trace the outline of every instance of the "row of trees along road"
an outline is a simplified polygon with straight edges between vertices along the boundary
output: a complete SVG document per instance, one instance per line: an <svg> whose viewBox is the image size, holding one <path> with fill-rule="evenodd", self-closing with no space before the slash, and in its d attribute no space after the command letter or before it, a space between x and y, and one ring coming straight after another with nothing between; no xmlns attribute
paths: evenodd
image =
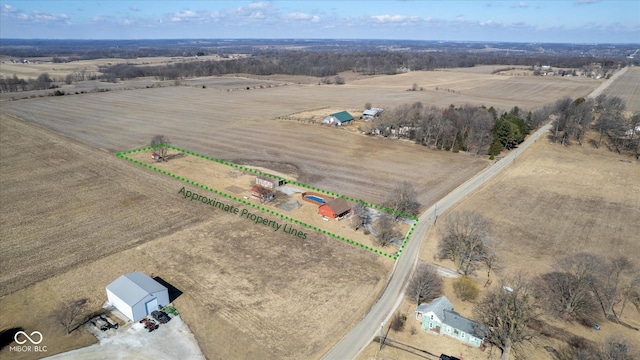
<svg viewBox="0 0 640 360"><path fill-rule="evenodd" d="M361 130L367 134L410 139L419 144L446 151L466 151L476 154L498 155L503 149L510 149L518 145L530 131L537 128L547 121L553 110L553 106L545 106L533 112L529 111L523 119L519 108L515 107L499 116L497 109L490 107L465 105L457 108L453 105L447 108L425 107L420 101L412 104L405 104L384 112L381 116L361 126Z"/></svg>
<svg viewBox="0 0 640 360"><path fill-rule="evenodd" d="M508 359L512 350L517 351L535 336L534 323L544 316L551 316L569 321L575 321L590 327L603 319L622 324L621 316L630 305L640 312L640 276L634 263L625 256L610 258L592 253L582 252L559 259L554 265L553 271L528 279L521 274L504 277L499 286L492 286L474 306L474 319L488 328L487 341L502 350L502 359ZM487 271L487 287L492 272L500 269L497 251L498 242L489 236L490 222L476 212L461 211L451 214L440 234L437 257L452 261L464 279L471 279L475 271L482 269ZM580 359L568 355L582 353L589 349L590 353L599 356L592 359L632 359L633 350L624 340L608 341L603 348L597 348L589 342L575 341L556 353L559 360ZM417 304L429 301L437 296L441 290L441 285L433 276L434 269L422 266L414 273L407 289L407 297Z"/></svg>
<svg viewBox="0 0 640 360"><path fill-rule="evenodd" d="M621 154L628 153L640 160L640 131L636 130L640 125L640 112L627 115L625 101L619 97L602 94L594 99L579 98L575 100L567 97L524 114L517 106L499 116L497 109L467 105L456 108L453 104L447 108L426 107L420 102L402 105L385 112L379 117L362 125L361 130L368 134L410 139L419 144L446 151L466 151L476 154L488 154L492 159L503 151L517 147L531 131L538 128L553 116L553 130L551 138L554 142L569 145L574 141L583 146L586 132L593 130L598 133L598 140L591 140L591 145L598 148L604 146Z"/></svg>
<svg viewBox="0 0 640 360"><path fill-rule="evenodd" d="M640 124L640 113L636 112L630 116L626 116L626 102L619 97L602 94L594 99L579 98L574 100L566 97L557 101L553 110L554 115L552 140L563 145L570 145L574 140L583 147L585 134L590 130L598 131L598 139L591 140L591 145L598 148L604 145L613 151L630 154L640 160L640 131L635 130Z"/></svg>

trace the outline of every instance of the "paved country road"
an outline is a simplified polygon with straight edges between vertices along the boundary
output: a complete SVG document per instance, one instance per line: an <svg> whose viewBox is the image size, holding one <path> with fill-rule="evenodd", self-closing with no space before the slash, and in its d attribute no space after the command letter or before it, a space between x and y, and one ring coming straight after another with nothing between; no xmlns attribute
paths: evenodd
<svg viewBox="0 0 640 360"><path fill-rule="evenodd" d="M524 151L551 130L551 124L549 123L538 130L530 136L516 149L503 158L497 161L490 167L455 189L420 216L418 224L411 239L407 244L402 254L396 263L384 292L361 321L329 351L324 355L323 359L334 360L354 359L373 339L381 330L381 324L387 322L401 302L406 282L414 267L417 262L420 246L428 230L438 215L443 213L454 204L461 200L509 165L515 162L517 157ZM620 76L629 69L625 67L619 71L593 91L587 97L594 98L600 94Z"/></svg>
<svg viewBox="0 0 640 360"><path fill-rule="evenodd" d="M336 360L353 359L366 347L381 330L381 324L387 322L401 302L406 281L417 262L420 246L429 228L434 222L436 216L442 213L469 194L516 160L517 156L542 137L551 129L551 125L547 124L528 137L519 147L470 180L464 183L450 193L421 215L417 226L412 237L405 247L395 266L384 292L361 321L329 351L324 355L323 359L330 360Z"/></svg>

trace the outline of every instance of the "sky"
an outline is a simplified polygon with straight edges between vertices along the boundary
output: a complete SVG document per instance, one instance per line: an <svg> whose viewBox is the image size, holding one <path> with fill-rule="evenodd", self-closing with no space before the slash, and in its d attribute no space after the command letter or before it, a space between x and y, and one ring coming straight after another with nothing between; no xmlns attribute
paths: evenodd
<svg viewBox="0 0 640 360"><path fill-rule="evenodd" d="M640 0L562 0L552 1L538 0L518 1L496 0L378 1L374 0L340 1L158 1L151 0L133 1L108 0L62 1L0 0L0 38L53 39L103 39L276 38L351 39L393 39L416 40L600 43L640 43Z"/></svg>

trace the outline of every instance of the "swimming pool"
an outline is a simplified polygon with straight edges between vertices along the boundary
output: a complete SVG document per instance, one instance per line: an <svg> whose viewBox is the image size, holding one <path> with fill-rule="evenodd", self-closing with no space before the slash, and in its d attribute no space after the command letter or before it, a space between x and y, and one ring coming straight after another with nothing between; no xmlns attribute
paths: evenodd
<svg viewBox="0 0 640 360"><path fill-rule="evenodd" d="M305 195L304 197L311 200L316 202L322 204L324 203L324 199L320 197L313 195Z"/></svg>

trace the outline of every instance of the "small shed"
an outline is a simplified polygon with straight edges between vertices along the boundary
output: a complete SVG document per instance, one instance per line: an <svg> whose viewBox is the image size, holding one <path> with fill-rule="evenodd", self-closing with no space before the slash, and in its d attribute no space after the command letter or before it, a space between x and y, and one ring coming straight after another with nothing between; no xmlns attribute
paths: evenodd
<svg viewBox="0 0 640 360"><path fill-rule="evenodd" d="M352 210L349 204L345 199L341 198L337 198L329 200L318 208L318 213L326 217L334 219L351 214Z"/></svg>
<svg viewBox="0 0 640 360"><path fill-rule="evenodd" d="M168 289L141 271L127 274L121 276L106 287L108 302L128 318L133 321L137 321L145 317L153 311L169 304Z"/></svg>
<svg viewBox="0 0 640 360"><path fill-rule="evenodd" d="M384 111L382 108L371 108L364 111L361 118L363 118L369 120L370 120L381 115Z"/></svg>
<svg viewBox="0 0 640 360"><path fill-rule="evenodd" d="M324 118L323 123L328 124L334 124L340 126L347 123L352 122L354 119L352 115L346 111L342 111L330 115Z"/></svg>
<svg viewBox="0 0 640 360"><path fill-rule="evenodd" d="M262 186L258 185L253 185L251 189L251 193L253 197L257 198L265 202L272 200L274 198L274 194L268 189Z"/></svg>
<svg viewBox="0 0 640 360"><path fill-rule="evenodd" d="M274 178L258 175L260 176L256 176L256 185L258 185L264 187L268 189L274 189L285 184L287 182L283 179L279 178Z"/></svg>

